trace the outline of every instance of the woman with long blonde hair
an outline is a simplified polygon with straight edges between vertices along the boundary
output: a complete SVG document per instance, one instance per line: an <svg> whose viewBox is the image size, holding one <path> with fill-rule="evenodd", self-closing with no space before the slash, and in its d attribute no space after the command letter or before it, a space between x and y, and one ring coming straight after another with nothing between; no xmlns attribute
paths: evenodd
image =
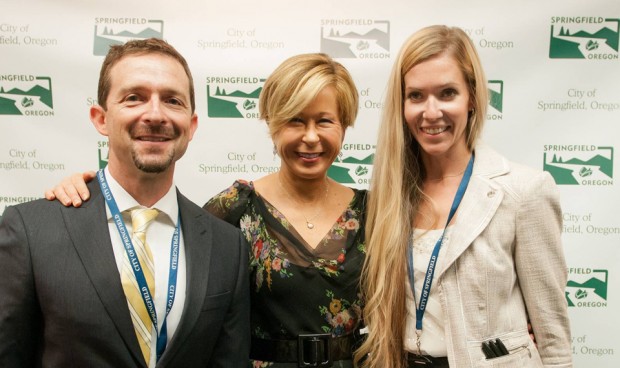
<svg viewBox="0 0 620 368"><path fill-rule="evenodd" d="M403 44L390 76L378 141L367 218L367 256L362 275L362 286L366 300L364 315L369 334L355 356L362 367L571 367L570 334L564 290L566 283L566 268L561 242L561 210L556 186L549 174L510 162L493 150L479 142L488 103L487 82L474 44L461 29L432 25L417 32ZM529 338L527 325L530 318L537 345Z"/></svg>

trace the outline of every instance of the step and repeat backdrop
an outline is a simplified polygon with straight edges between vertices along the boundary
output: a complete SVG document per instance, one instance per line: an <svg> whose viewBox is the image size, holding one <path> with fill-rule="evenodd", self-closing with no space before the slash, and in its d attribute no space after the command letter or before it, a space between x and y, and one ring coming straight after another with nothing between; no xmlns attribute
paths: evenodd
<svg viewBox="0 0 620 368"><path fill-rule="evenodd" d="M2 0L0 18L0 216L6 207L41 197L44 191L69 174L106 166L108 149L106 138L99 135L89 121L88 108L96 103L98 72L109 46L137 38L158 37L168 40L188 59L195 81L199 128L185 157L177 165L176 185L191 199L200 205L239 178L250 180L278 170L279 160L274 155L265 124L258 120L258 98L265 79L282 60L297 53L325 52L348 67L358 86L361 104L357 124L347 132L341 154L330 171L330 177L352 187L367 188L372 172L372 161L387 77L402 42L417 29L434 23L461 26L474 41L484 62L491 98L483 140L514 161L549 171L561 189L564 223L563 236L569 275L565 293L571 316L575 367L617 367L620 361L620 215L620 183L615 149L620 147L620 0L497 1L343 0L288 1L140 0L130 1Z"/></svg>

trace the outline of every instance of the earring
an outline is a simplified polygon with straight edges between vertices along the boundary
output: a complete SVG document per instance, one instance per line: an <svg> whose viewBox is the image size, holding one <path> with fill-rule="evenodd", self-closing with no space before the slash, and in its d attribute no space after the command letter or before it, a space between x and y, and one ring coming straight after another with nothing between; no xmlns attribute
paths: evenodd
<svg viewBox="0 0 620 368"><path fill-rule="evenodd" d="M469 110L468 115L468 119L470 122L475 115L475 109L470 109L472 110Z"/></svg>
<svg viewBox="0 0 620 368"><path fill-rule="evenodd" d="M277 149L274 143L273 150L273 160L275 161L277 154Z"/></svg>

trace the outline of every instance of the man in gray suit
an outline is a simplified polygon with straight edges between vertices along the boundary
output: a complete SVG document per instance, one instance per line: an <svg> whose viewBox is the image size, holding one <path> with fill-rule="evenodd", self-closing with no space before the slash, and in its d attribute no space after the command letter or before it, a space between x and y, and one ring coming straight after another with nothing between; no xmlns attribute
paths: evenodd
<svg viewBox="0 0 620 368"><path fill-rule="evenodd" d="M0 226L0 368L20 367L244 367L248 365L249 339L249 289L247 245L237 229L213 217L180 194L172 183L175 163L184 153L197 125L192 77L185 59L165 41L149 39L112 47L102 65L98 95L100 106L91 107L90 117L97 130L109 138L109 164L88 187L93 196L79 208L65 207L58 201L39 200L7 208ZM141 224L132 223L131 213L152 212L153 216ZM145 222L146 235L137 236Z"/></svg>

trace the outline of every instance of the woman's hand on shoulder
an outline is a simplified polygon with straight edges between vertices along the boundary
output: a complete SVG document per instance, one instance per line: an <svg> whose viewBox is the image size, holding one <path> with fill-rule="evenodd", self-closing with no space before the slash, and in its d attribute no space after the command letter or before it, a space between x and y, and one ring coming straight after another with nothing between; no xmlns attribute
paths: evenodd
<svg viewBox="0 0 620 368"><path fill-rule="evenodd" d="M68 207L69 206L79 207L85 201L89 199L90 193L86 185L89 182L94 179L96 175L96 171L89 171L82 173L77 173L62 179L60 183L45 192L45 198L51 201L56 199L64 205Z"/></svg>

